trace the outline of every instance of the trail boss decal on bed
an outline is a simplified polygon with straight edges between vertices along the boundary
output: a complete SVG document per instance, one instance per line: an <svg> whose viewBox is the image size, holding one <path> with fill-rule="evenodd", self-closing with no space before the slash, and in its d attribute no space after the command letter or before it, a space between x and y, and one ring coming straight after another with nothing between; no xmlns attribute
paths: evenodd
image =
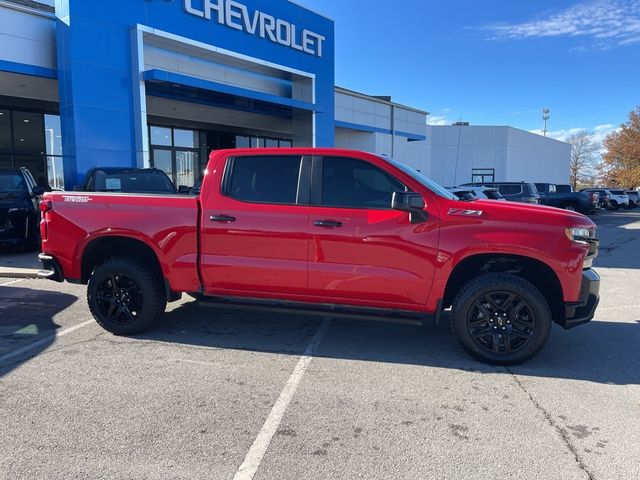
<svg viewBox="0 0 640 480"><path fill-rule="evenodd" d="M91 197L87 196L63 196L63 198L64 202L77 203L87 203L91 201Z"/></svg>

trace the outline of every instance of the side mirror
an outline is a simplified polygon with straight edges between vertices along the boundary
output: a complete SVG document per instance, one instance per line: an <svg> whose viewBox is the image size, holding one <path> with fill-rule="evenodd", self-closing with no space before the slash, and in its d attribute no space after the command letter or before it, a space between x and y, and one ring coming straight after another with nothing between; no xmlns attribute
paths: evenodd
<svg viewBox="0 0 640 480"><path fill-rule="evenodd" d="M412 224L417 224L426 223L428 216L424 210L426 203L421 195L413 192L394 192L392 198L392 209L410 213L409 214L409 219Z"/></svg>
<svg viewBox="0 0 640 480"><path fill-rule="evenodd" d="M181 194L189 194L191 189L190 188L190 187L184 185L180 185L178 188L178 193Z"/></svg>
<svg viewBox="0 0 640 480"><path fill-rule="evenodd" d="M40 186L35 186L32 191L32 195L31 193L32 198L38 197L43 195L46 191L46 190L44 187Z"/></svg>
<svg viewBox="0 0 640 480"><path fill-rule="evenodd" d="M422 212L426 205L423 197L419 194L411 192L394 192L392 198L392 202L391 209L407 212Z"/></svg>

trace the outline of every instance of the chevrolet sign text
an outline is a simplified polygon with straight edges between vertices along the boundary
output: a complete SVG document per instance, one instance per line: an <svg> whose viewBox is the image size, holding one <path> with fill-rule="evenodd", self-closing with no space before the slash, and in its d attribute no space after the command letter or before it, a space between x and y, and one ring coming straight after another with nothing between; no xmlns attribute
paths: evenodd
<svg viewBox="0 0 640 480"><path fill-rule="evenodd" d="M318 57L322 57L324 44L326 37L306 29L301 30L294 24L267 14L258 10L250 11L246 5L233 0L184 0L184 7L187 13L209 20L215 19L219 24L263 38L275 43Z"/></svg>

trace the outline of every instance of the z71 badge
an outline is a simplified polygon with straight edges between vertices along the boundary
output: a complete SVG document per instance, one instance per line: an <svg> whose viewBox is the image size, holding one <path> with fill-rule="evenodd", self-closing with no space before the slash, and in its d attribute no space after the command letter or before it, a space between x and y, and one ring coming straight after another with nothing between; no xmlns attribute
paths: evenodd
<svg viewBox="0 0 640 480"><path fill-rule="evenodd" d="M451 208L450 208L448 212L449 215L468 216L475 216L477 217L482 216L483 212L482 210L463 209Z"/></svg>

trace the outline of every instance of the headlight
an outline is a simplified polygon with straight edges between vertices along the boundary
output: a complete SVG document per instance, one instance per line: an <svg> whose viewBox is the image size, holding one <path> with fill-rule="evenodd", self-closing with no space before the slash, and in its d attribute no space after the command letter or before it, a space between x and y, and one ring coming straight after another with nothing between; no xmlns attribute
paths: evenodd
<svg viewBox="0 0 640 480"><path fill-rule="evenodd" d="M569 239L573 242L580 243L588 243L588 240L595 238L595 228L574 227L570 227L566 229L566 234Z"/></svg>

